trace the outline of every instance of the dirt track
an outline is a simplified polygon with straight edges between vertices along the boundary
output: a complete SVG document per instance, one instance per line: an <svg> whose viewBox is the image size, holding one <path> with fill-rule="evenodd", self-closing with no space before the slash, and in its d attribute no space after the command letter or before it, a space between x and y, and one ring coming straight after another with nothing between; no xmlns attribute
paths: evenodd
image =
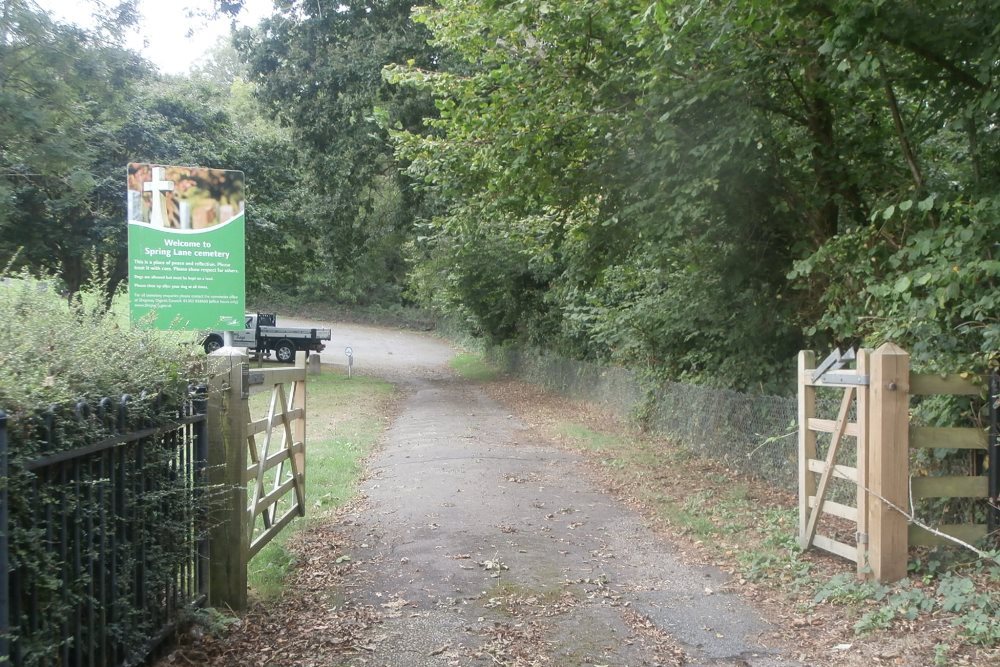
<svg viewBox="0 0 1000 667"><path fill-rule="evenodd" d="M514 414L510 414L475 384L456 377L446 364L455 351L432 337L368 327L321 323L334 329L334 339L323 356L324 363L345 366L344 346L352 346L356 372L384 377L398 384L405 398L377 453L369 461L361 497L350 509L303 537L304 562L278 612L257 610L243 625L280 628L280 614L299 614L311 627L293 629L277 646L249 654L233 646L214 664L434 666L445 665L704 665L798 665L767 642L773 637L771 625L738 596L724 592L728 576L715 569L685 565L670 545L648 528L638 514L591 483L579 457L546 441ZM337 555L350 553L349 564Z"/></svg>

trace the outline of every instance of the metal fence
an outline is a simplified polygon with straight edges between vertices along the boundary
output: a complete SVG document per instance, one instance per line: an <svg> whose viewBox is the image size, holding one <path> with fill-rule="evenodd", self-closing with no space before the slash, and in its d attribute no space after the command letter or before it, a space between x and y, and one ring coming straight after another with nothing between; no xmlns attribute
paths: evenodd
<svg viewBox="0 0 1000 667"><path fill-rule="evenodd" d="M640 419L652 432L664 435L672 442L693 452L722 462L731 469L763 479L789 491L797 489L797 451L796 430L797 404L794 398L746 394L736 391L672 382L658 384L644 379L631 370L571 360L531 348L505 347L492 349L488 354L493 362L508 372L567 396L597 403L622 416Z"/></svg>
<svg viewBox="0 0 1000 667"><path fill-rule="evenodd" d="M8 576L0 576L0 656L7 655L11 665L104 666L138 664L192 607L203 602L207 584L207 513L204 509L207 450L206 397L204 387L177 406L161 406L159 398L144 401L153 407L137 420L128 395L116 401L106 398L93 406L82 402L68 410L49 409L28 419L34 422L29 430L40 443L27 458L17 450L23 442L12 442L7 416L0 412L0 473L4 479L0 508L0 570ZM81 433L99 434L89 442L81 438Z"/></svg>

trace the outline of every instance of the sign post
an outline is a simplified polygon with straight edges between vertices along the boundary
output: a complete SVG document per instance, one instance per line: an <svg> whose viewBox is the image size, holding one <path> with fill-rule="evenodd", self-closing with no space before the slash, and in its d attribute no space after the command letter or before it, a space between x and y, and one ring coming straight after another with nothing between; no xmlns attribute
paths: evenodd
<svg viewBox="0 0 1000 667"><path fill-rule="evenodd" d="M242 172L192 167L175 167L133 163L128 166L128 205L129 289L131 321L150 328L186 330L208 329L230 331L243 329L245 306L245 180Z"/></svg>
<svg viewBox="0 0 1000 667"><path fill-rule="evenodd" d="M352 347L349 346L345 348L345 354L347 358L348 374L349 380L352 376L353 358L353 352Z"/></svg>

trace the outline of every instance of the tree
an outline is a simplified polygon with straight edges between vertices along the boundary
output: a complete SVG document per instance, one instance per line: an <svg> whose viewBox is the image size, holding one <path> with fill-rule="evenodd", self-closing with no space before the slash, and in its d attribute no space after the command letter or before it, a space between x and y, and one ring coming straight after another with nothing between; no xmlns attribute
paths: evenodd
<svg viewBox="0 0 1000 667"><path fill-rule="evenodd" d="M107 174L95 172L94 167L107 157L103 152L122 122L114 112L129 105L134 79L144 74L144 66L136 57L108 40L102 28L89 32L54 22L45 14L18 0L4 1L0 49L0 105L6 112L0 130L0 261L6 263L17 254L17 264L58 271L67 288L75 292L88 277L88 254L108 252L109 222L116 215L118 197L109 196Z"/></svg>
<svg viewBox="0 0 1000 667"><path fill-rule="evenodd" d="M417 274L428 300L461 315L494 340L520 338L576 354L651 368L665 376L779 390L796 348L894 339L914 350L916 363L982 368L997 345L995 226L986 224L995 208L996 159L995 39L995 2L831 2L789 3L743 0L728 3L654 2L641 9L621 2L475 3L451 0L416 14L434 35L436 46L461 62L436 72L400 62L386 71L391 81L433 94L440 114L427 120L430 133L396 132L397 151L417 183L440 198L443 210L427 223Z"/></svg>
<svg viewBox="0 0 1000 667"><path fill-rule="evenodd" d="M409 22L409 3L398 0L319 2L290 2L276 16L264 21L257 30L243 30L237 44L262 100L292 132L301 154L299 180L319 265L317 270L289 288L347 302L397 298L405 269L401 251L421 202L395 167L385 131L375 122L376 110L403 127L414 128L430 110L426 98L388 86L381 78L381 67L393 61L412 61L417 66L432 67L435 53L426 45L426 32Z"/></svg>

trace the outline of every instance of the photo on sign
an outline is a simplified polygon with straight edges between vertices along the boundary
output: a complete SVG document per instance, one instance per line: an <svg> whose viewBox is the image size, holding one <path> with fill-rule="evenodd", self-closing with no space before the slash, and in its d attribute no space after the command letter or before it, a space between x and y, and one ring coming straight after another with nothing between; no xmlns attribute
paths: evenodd
<svg viewBox="0 0 1000 667"><path fill-rule="evenodd" d="M245 211L245 185L243 172L195 167L163 166L141 163L130 163L128 167L128 221L132 223L146 223L153 227L180 231L199 231L229 222Z"/></svg>

